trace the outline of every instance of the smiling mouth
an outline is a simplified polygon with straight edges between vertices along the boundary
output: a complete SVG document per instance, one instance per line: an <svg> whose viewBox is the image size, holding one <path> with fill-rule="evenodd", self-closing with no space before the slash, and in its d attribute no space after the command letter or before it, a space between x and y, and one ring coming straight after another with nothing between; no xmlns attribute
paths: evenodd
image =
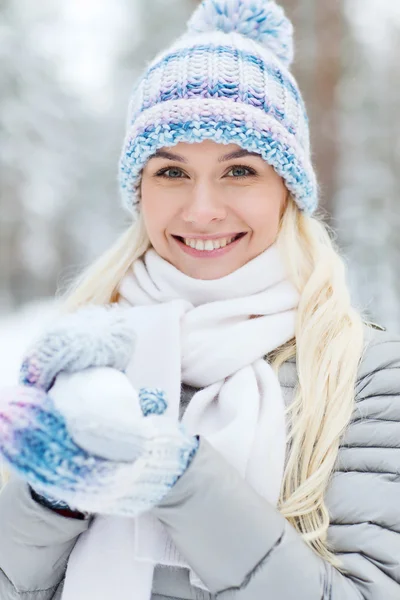
<svg viewBox="0 0 400 600"><path fill-rule="evenodd" d="M246 232L241 232L234 236L226 237L222 237L215 239L206 239L186 238L179 236L173 235L173 237L186 246L199 251L212 251L216 250L221 249L230 245L246 235Z"/></svg>

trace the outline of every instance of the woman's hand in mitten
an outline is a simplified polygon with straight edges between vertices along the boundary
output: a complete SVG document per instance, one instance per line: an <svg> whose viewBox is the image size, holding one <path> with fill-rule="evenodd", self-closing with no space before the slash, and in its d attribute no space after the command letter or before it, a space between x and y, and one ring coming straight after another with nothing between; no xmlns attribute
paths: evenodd
<svg viewBox="0 0 400 600"><path fill-rule="evenodd" d="M133 354L135 336L128 322L125 310L117 304L105 306L86 306L72 313L61 316L41 336L31 347L26 354L20 370L20 381L23 385L32 386L42 391L47 392L60 372L77 372L88 367L97 366L107 366L123 371L126 367ZM65 502L60 502L48 497L41 497L40 500L47 506L55 508L69 508ZM25 392L21 390L21 395L26 396Z"/></svg>
<svg viewBox="0 0 400 600"><path fill-rule="evenodd" d="M121 371L125 370L134 352L135 334L129 321L127 309L115 304L104 306L89 305L82 308L73 313L62 316L35 342L25 355L20 371L20 384L32 386L47 392L60 372L77 372L90 367L111 367Z"/></svg>
<svg viewBox="0 0 400 600"><path fill-rule="evenodd" d="M18 473L40 494L67 503L71 508L90 513L135 516L155 506L168 492L188 466L198 447L198 439L186 433L182 425L166 417L163 413L167 405L163 393L158 390L141 390L138 401L142 411L137 410L138 396L132 387L131 410L127 410L129 400L126 382L116 385L115 375L124 379L124 374L111 370L112 374L96 369L89 369L80 373L62 375L49 394L33 387L22 386L3 392L0 398L0 452L14 471ZM105 410L106 404L98 397L100 412L93 411L94 391L98 392L108 375L115 394L112 405L108 404L108 414ZM86 447L77 444L70 432L68 420L58 409L66 406L70 391L68 412L72 430ZM81 393L72 393L80 388ZM124 391L119 396L118 389Z"/></svg>

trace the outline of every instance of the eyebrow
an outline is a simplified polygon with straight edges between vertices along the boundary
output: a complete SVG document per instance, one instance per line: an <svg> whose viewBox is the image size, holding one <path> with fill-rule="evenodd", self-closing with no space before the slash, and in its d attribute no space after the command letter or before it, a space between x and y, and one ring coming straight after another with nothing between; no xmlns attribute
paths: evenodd
<svg viewBox="0 0 400 600"><path fill-rule="evenodd" d="M240 149L222 156L218 160L219 163L248 156L254 156L262 158L260 154L255 152L250 152L244 149ZM156 153L149 157L149 160L156 158L162 158L172 160L183 163L189 162L183 157L177 154L162 150L157 150Z"/></svg>

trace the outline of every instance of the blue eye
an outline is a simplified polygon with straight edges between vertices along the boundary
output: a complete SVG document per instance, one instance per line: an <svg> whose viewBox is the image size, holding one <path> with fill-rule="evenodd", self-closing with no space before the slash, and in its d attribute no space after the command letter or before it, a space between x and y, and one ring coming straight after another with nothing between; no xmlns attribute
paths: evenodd
<svg viewBox="0 0 400 600"><path fill-rule="evenodd" d="M256 172L252 169L248 167L244 166L236 165L231 168L229 172L235 172L237 173L233 175L233 178L244 178L256 175Z"/></svg>
<svg viewBox="0 0 400 600"><path fill-rule="evenodd" d="M156 175L158 177L163 177L172 179L176 179L181 178L179 175L183 173L184 172L180 169L176 167L170 167L157 172ZM176 174L174 175L167 175L168 171L169 172L175 173ZM178 173L178 176L175 175Z"/></svg>
<svg viewBox="0 0 400 600"><path fill-rule="evenodd" d="M232 166L228 174L233 172L233 176L226 175L231 178L242 179L249 177L256 176L257 174L255 170L249 167L240 165ZM161 177L169 179L179 179L184 177L184 172L180 168L176 167L169 167L163 169L159 171L154 175L157 177Z"/></svg>

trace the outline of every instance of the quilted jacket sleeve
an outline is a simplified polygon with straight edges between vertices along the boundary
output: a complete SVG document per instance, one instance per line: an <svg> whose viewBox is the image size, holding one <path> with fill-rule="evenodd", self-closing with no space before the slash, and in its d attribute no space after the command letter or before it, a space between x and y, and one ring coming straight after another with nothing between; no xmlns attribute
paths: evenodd
<svg viewBox="0 0 400 600"><path fill-rule="evenodd" d="M276 509L256 494L209 444L202 438L199 450L188 470L154 512L167 528L180 551L211 592L220 600L304 600L400 600L400 341L383 334L376 334L364 358L357 387L357 404L354 420L348 428L339 457L338 467L327 495L327 501L331 514L330 540L335 551L341 556L346 573L342 574L314 553Z"/></svg>
<svg viewBox="0 0 400 600"><path fill-rule="evenodd" d="M52 600L58 596L57 590L63 577L68 558L78 537L88 526L89 522L63 517L40 505L31 498L28 487L22 480L12 477L0 492L0 600Z"/></svg>

